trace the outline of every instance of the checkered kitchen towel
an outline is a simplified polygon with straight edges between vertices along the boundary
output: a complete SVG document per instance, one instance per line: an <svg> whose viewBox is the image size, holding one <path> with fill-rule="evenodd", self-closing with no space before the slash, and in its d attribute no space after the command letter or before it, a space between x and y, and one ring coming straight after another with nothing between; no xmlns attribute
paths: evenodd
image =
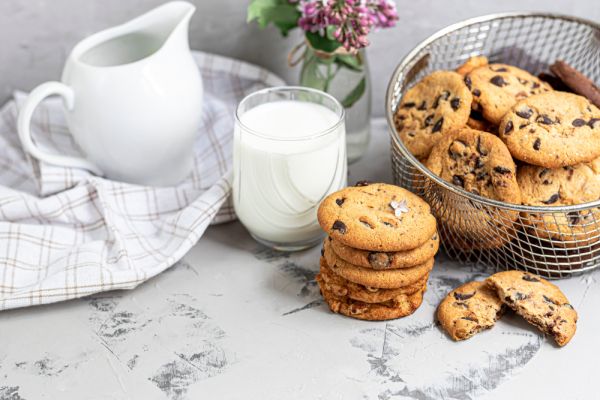
<svg viewBox="0 0 600 400"><path fill-rule="evenodd" d="M20 92L0 110L0 310L56 302L114 289L130 289L170 267L195 244L210 223L230 221L235 218L229 199L233 116L236 105L246 94L264 87L284 84L279 78L265 70L242 62L197 51L194 55L203 77L205 90L202 125L195 144L195 167L188 179L177 187L167 188L144 187L112 181L94 176L83 170L59 167L40 162L25 155L19 142L16 126L18 110L26 96ZM32 134L38 146L63 154L77 154L78 150L67 129L59 99L48 99L39 107L32 122Z"/></svg>

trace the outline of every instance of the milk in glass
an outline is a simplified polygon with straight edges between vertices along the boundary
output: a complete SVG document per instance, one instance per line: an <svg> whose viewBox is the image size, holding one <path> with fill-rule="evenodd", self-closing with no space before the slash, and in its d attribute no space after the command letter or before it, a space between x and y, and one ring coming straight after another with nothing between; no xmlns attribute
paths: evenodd
<svg viewBox="0 0 600 400"><path fill-rule="evenodd" d="M321 239L321 231L316 218L317 207L322 199L330 193L338 190L346 184L346 162L343 111L336 112L322 104L297 100L277 100L259 104L243 112L238 111L239 123L235 126L234 139L234 206L239 219L257 240L273 247L291 249L315 244Z"/></svg>

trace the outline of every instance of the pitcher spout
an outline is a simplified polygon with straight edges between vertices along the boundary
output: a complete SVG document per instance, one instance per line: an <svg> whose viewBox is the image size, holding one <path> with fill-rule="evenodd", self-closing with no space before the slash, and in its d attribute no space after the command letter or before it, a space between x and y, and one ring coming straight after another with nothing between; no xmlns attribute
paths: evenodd
<svg viewBox="0 0 600 400"><path fill-rule="evenodd" d="M71 54L73 61L95 67L109 67L137 62L147 58L166 49L171 49L175 51L189 51L188 33L190 20L195 11L195 6L187 1L172 1L149 11L142 15L123 24L97 33L85 39L75 46Z"/></svg>
<svg viewBox="0 0 600 400"><path fill-rule="evenodd" d="M142 21L153 34L163 38L162 48L174 46L179 50L183 47L189 49L188 33L190 20L196 9L194 5L186 1L172 1L156 8L139 17Z"/></svg>

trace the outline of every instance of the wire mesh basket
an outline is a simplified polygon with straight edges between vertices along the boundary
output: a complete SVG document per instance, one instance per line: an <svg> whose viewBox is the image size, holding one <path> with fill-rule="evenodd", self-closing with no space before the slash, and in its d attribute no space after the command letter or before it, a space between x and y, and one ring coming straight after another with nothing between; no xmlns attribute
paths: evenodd
<svg viewBox="0 0 600 400"><path fill-rule="evenodd" d="M517 205L500 202L470 193L443 180L430 171L409 152L402 142L394 126L393 116L405 91L426 75L436 70L453 70L471 56L484 55L492 62L499 62L515 65L535 74L548 70L549 65L561 58L596 82L600 82L600 24L564 15L536 13L506 13L478 17L447 27L428 38L411 51L395 69L387 89L386 104L387 120L390 128L393 172L395 183L423 197L430 205L437 219L443 247L450 257L464 263L477 263L497 269L522 269L550 278L562 278L585 272L600 266L600 200L578 205L546 207Z"/></svg>

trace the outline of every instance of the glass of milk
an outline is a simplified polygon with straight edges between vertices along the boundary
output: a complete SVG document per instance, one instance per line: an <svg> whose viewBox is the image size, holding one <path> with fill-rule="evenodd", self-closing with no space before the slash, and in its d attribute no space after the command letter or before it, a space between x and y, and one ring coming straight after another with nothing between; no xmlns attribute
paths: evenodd
<svg viewBox="0 0 600 400"><path fill-rule="evenodd" d="M279 250L290 251L300 250L318 244L323 236L316 217L318 205L325 196L346 186L347 174L345 135L344 108L335 98L319 90L300 87L275 87L255 92L242 100L237 109L234 133L234 164L233 197L235 210L239 219L257 241L265 245Z"/></svg>

